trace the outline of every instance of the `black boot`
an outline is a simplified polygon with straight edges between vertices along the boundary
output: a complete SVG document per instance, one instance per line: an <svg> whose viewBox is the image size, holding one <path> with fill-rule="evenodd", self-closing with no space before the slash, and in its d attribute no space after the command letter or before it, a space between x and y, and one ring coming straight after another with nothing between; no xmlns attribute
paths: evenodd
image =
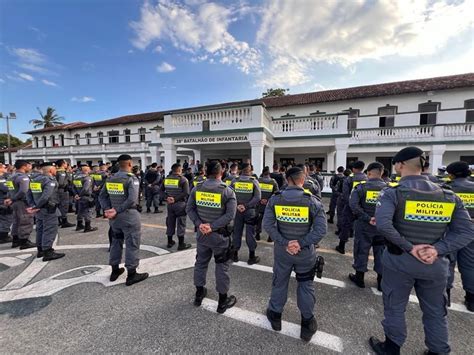
<svg viewBox="0 0 474 355"><path fill-rule="evenodd" d="M356 273L354 274L349 274L349 279L354 283L360 288L365 288L364 276L364 272L356 271Z"/></svg>
<svg viewBox="0 0 474 355"><path fill-rule="evenodd" d="M74 227L75 225L76 224L69 223L67 219L67 217L62 217L61 220L61 228L65 228Z"/></svg>
<svg viewBox="0 0 474 355"><path fill-rule="evenodd" d="M308 319L306 319L302 317L301 323L301 327L300 338L304 340L305 341L309 342L314 334L316 333L317 329L317 322L314 316L312 318Z"/></svg>
<svg viewBox="0 0 474 355"><path fill-rule="evenodd" d="M377 276L377 290L380 292L382 292L382 288L381 284L382 280L382 276L383 275L379 274Z"/></svg>
<svg viewBox="0 0 474 355"><path fill-rule="evenodd" d="M158 206L157 208L156 206L154 212L156 215L158 213L162 213L164 211L159 210Z"/></svg>
<svg viewBox="0 0 474 355"><path fill-rule="evenodd" d="M196 292L195 296L194 305L197 307L201 306L203 300L206 296L207 294L207 290L205 287L201 286L196 286Z"/></svg>
<svg viewBox="0 0 474 355"><path fill-rule="evenodd" d="M0 244L9 243L13 241L12 238L9 237L8 232L1 232L0 235Z"/></svg>
<svg viewBox="0 0 474 355"><path fill-rule="evenodd" d="M112 271L110 277L110 281L112 282L116 281L121 274L124 273L125 269L124 268L120 268L119 265L113 265L112 267Z"/></svg>
<svg viewBox="0 0 474 355"><path fill-rule="evenodd" d="M168 240L167 248L169 248L173 247L176 243L173 239L173 236L167 236Z"/></svg>
<svg viewBox="0 0 474 355"><path fill-rule="evenodd" d="M228 309L232 307L236 304L237 300L235 296L231 295L232 296L227 296L227 294L220 294L219 292L219 300L217 309L217 313L223 314L221 313L223 313Z"/></svg>
<svg viewBox="0 0 474 355"><path fill-rule="evenodd" d="M238 250L234 250L232 257L232 261L234 262L238 262L239 261L238 254Z"/></svg>
<svg viewBox="0 0 474 355"><path fill-rule="evenodd" d="M65 256L65 254L63 253L57 253L54 251L55 250L51 248L44 251L43 252L43 259L42 259L44 262L53 260L61 258Z"/></svg>
<svg viewBox="0 0 474 355"><path fill-rule="evenodd" d="M269 321L273 330L277 331L281 331L282 327L281 319L283 314L275 312L269 309L267 309L266 314L267 318Z"/></svg>
<svg viewBox="0 0 474 355"><path fill-rule="evenodd" d="M385 342L380 341L380 340L375 337L371 337L369 340L369 344L373 350L377 355L399 355L400 353L400 347L387 337L386 338Z"/></svg>
<svg viewBox="0 0 474 355"><path fill-rule="evenodd" d="M77 226L76 224L76 229L74 230L79 231L80 231L84 229L84 225L82 221L78 221Z"/></svg>
<svg viewBox="0 0 474 355"><path fill-rule="evenodd" d="M446 290L447 298L447 306L450 307L451 305L451 288L447 288Z"/></svg>
<svg viewBox="0 0 474 355"><path fill-rule="evenodd" d="M267 242L272 243L273 241L271 237L269 236L268 235Z"/></svg>
<svg viewBox="0 0 474 355"><path fill-rule="evenodd" d="M18 237L19 236L12 236L12 244L11 248L16 248L20 246L20 241Z"/></svg>
<svg viewBox="0 0 474 355"><path fill-rule="evenodd" d="M151 208L149 207L147 207L146 213L151 213Z"/></svg>
<svg viewBox="0 0 474 355"><path fill-rule="evenodd" d="M260 233L256 233L255 236L255 238L258 242L261 238Z"/></svg>
<svg viewBox="0 0 474 355"><path fill-rule="evenodd" d="M84 233L96 231L99 229L96 227L91 227L91 222L89 221L90 222L85 222Z"/></svg>
<svg viewBox="0 0 474 355"><path fill-rule="evenodd" d="M248 262L247 260L248 265L252 265L257 263L261 260L260 259L259 257L255 255L255 251L250 251L249 253L249 257Z"/></svg>
<svg viewBox="0 0 474 355"><path fill-rule="evenodd" d="M184 236L178 236L178 240L179 242L177 250L180 251L185 250L191 248L191 244L187 243L184 242Z"/></svg>
<svg viewBox="0 0 474 355"><path fill-rule="evenodd" d="M35 257L40 258L42 258L44 255L44 251L43 253L42 247L38 246L37 249L37 256Z"/></svg>
<svg viewBox="0 0 474 355"><path fill-rule="evenodd" d="M148 278L149 274L147 273L137 273L136 270L130 270L129 269L128 274L126 281L126 286L130 286L134 284L142 281Z"/></svg>
<svg viewBox="0 0 474 355"><path fill-rule="evenodd" d="M340 241L338 246L336 246L335 250L339 252L341 254L345 254L345 243L347 242L341 241Z"/></svg>
<svg viewBox="0 0 474 355"><path fill-rule="evenodd" d="M474 312L474 293L471 293L466 291L465 300L465 305L466 307L470 312Z"/></svg>
<svg viewBox="0 0 474 355"><path fill-rule="evenodd" d="M32 248L36 248L36 243L32 243L29 239L23 239L25 240L20 240L20 250L22 250Z"/></svg>
<svg viewBox="0 0 474 355"><path fill-rule="evenodd" d="M340 234L340 230L336 230L335 233L335 235L339 235Z"/></svg>
<svg viewBox="0 0 474 355"><path fill-rule="evenodd" d="M328 219L327 222L327 223L332 224L334 224L334 221L332 217Z"/></svg>

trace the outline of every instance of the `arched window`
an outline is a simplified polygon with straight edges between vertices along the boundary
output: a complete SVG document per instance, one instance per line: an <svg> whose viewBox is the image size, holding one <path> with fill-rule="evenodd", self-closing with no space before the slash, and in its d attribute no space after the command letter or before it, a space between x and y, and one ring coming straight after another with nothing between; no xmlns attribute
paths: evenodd
<svg viewBox="0 0 474 355"><path fill-rule="evenodd" d="M379 126L380 128L387 127L394 127L394 124L395 116L397 113L397 107L395 106L391 106L387 104L386 106L378 108L379 122Z"/></svg>
<svg viewBox="0 0 474 355"><path fill-rule="evenodd" d="M89 145L91 144L91 133L86 133L85 138L86 136L86 144Z"/></svg>
<svg viewBox="0 0 474 355"><path fill-rule="evenodd" d="M103 133L104 132L98 132L98 140L99 144L104 144Z"/></svg>
<svg viewBox="0 0 474 355"><path fill-rule="evenodd" d="M465 101L466 117L466 123L470 123L474 122L474 99L470 99Z"/></svg>
<svg viewBox="0 0 474 355"><path fill-rule="evenodd" d="M34 137L34 148L39 148L39 141L38 137Z"/></svg>
<svg viewBox="0 0 474 355"><path fill-rule="evenodd" d="M46 136L42 136L42 139L43 147L46 147L47 145L47 140Z"/></svg>
<svg viewBox="0 0 474 355"><path fill-rule="evenodd" d="M60 145L63 146L65 145L65 141L64 136L65 135L61 134L59 136Z"/></svg>
<svg viewBox="0 0 474 355"><path fill-rule="evenodd" d="M125 129L123 132L123 133L125 137L125 142L127 142L127 143L131 141L130 137L131 133L130 129Z"/></svg>
<svg viewBox="0 0 474 355"><path fill-rule="evenodd" d="M146 140L146 128L141 127L138 131L140 142L145 142Z"/></svg>
<svg viewBox="0 0 474 355"><path fill-rule="evenodd" d="M420 120L420 125L432 125L436 124L437 112L439 109L440 103L438 102L431 102L431 100L429 100L429 101L425 103L419 104Z"/></svg>
<svg viewBox="0 0 474 355"><path fill-rule="evenodd" d="M74 138L75 140L75 145L80 145L80 134L75 134Z"/></svg>
<svg viewBox="0 0 474 355"><path fill-rule="evenodd" d="M119 131L115 130L111 131L109 131L108 134L109 140L109 144L119 143Z"/></svg>
<svg viewBox="0 0 474 355"><path fill-rule="evenodd" d="M352 109L351 107L347 110L344 111L347 112L348 112L348 118L347 129L349 130L353 130L357 129L357 119L359 116L360 110L358 109Z"/></svg>
<svg viewBox="0 0 474 355"><path fill-rule="evenodd" d="M53 135L51 135L50 138L51 142L51 146L54 147L56 146L55 136Z"/></svg>

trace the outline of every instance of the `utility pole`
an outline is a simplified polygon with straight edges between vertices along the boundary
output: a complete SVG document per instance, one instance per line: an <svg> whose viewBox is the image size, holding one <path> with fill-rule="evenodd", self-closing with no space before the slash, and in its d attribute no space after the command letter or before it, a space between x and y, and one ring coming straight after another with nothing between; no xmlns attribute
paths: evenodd
<svg viewBox="0 0 474 355"><path fill-rule="evenodd" d="M10 126L9 121L11 119L16 119L16 114L14 113L9 113L9 115L6 115L5 120L6 118L7 128L7 138L8 156L9 164L12 165L11 146ZM0 113L0 118L4 118L2 113Z"/></svg>

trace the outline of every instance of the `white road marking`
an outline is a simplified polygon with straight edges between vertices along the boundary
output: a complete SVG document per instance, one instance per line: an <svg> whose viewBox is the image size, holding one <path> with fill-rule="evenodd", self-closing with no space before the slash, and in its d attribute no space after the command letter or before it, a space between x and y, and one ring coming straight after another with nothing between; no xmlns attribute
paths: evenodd
<svg viewBox="0 0 474 355"><path fill-rule="evenodd" d="M268 266L258 264L248 265L247 263L239 261L240 262L235 263L235 262L231 265L233 265L246 268L265 272L269 273L273 273L273 268ZM345 282L333 279L323 277L322 279L316 278L315 277L314 282L325 284L332 286L341 288L345 288L347 286ZM296 277L295 273L293 271L291 275L291 276Z"/></svg>
<svg viewBox="0 0 474 355"><path fill-rule="evenodd" d="M68 270L18 289L0 290L0 302L12 301L22 299L50 296L68 287L83 283L99 283L107 287L125 283L126 279L126 273L120 276L118 280L114 282L109 282L110 272L110 266L106 265L88 265ZM148 272L151 276L155 276L194 267L196 252L195 248L184 251L153 257L141 260L139 270L141 272ZM76 270L87 269L90 268L98 268L98 270L89 274L67 279L58 279L58 277ZM32 266L36 261L40 265L47 265L37 259L32 263Z"/></svg>
<svg viewBox="0 0 474 355"><path fill-rule="evenodd" d="M35 257L27 268L1 290L13 290L20 289L32 280L48 263L42 261L42 258L37 258Z"/></svg>
<svg viewBox="0 0 474 355"><path fill-rule="evenodd" d="M31 257L31 255L27 254L20 254L22 255L17 255L16 258L23 259L23 260L27 259Z"/></svg>
<svg viewBox="0 0 474 355"><path fill-rule="evenodd" d="M270 324L265 315L242 309L234 306L226 311L223 315L230 318L255 326L268 330L273 331ZM309 343L316 345L338 352L343 352L343 343L341 338L318 330ZM300 326L296 324L284 321L282 321L282 329L279 333L293 338L300 339ZM217 302L206 298L203 301L202 306L204 309L212 312L216 312L217 306Z"/></svg>
<svg viewBox="0 0 474 355"><path fill-rule="evenodd" d="M14 267L23 264L25 261L20 258L14 257L10 257L6 256L8 257L0 257L0 263L9 267Z"/></svg>
<svg viewBox="0 0 474 355"><path fill-rule="evenodd" d="M87 244L83 245L80 244L76 245L61 245L54 248L56 250L64 250L85 249L108 248L110 244ZM147 245L141 245L140 248L142 250L148 251L158 255L162 255L169 254L169 251L158 247ZM37 253L36 249L33 248L29 249L23 249L25 250L13 249L1 250L0 255L14 254L33 253Z"/></svg>
<svg viewBox="0 0 474 355"><path fill-rule="evenodd" d="M474 313L469 311L465 306L465 305L455 303L451 303L451 305L448 309L461 312L466 313L473 315ZM418 298L414 295L410 295L409 298L409 302L419 304L419 302ZM378 291L377 289L372 287L371 289L374 294L380 296L382 296L382 292Z"/></svg>

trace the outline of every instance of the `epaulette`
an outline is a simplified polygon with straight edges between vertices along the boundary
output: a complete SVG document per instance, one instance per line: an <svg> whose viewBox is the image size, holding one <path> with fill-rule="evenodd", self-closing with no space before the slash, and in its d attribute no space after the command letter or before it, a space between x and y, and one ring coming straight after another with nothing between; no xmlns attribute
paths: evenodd
<svg viewBox="0 0 474 355"><path fill-rule="evenodd" d="M136 176L132 173L127 173L128 176L133 176L131 177Z"/></svg>
<svg viewBox="0 0 474 355"><path fill-rule="evenodd" d="M389 187L395 188L399 186L399 183L395 182L390 182L386 185Z"/></svg>

